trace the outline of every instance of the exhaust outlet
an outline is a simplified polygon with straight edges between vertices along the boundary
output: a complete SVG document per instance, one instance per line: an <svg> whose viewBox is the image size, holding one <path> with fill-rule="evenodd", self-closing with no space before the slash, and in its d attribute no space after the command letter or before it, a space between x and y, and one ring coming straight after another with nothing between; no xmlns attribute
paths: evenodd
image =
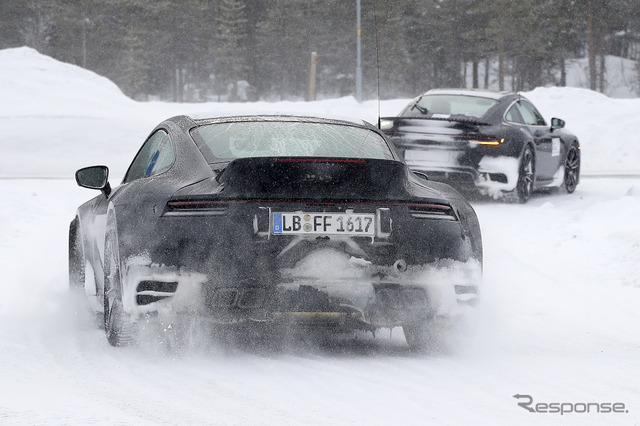
<svg viewBox="0 0 640 426"><path fill-rule="evenodd" d="M404 259L398 259L393 265L394 269L400 272L403 272L407 270L407 265Z"/></svg>

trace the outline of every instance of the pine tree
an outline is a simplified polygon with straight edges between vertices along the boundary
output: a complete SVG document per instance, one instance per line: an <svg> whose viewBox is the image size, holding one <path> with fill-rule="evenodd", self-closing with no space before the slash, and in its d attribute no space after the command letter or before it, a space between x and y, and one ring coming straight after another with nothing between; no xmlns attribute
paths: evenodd
<svg viewBox="0 0 640 426"><path fill-rule="evenodd" d="M237 81L246 79L248 69L247 62L247 49L243 43L247 36L247 27L248 21L245 14L245 4L238 0L222 0L219 5L216 20L215 43L212 50L215 60L215 72L219 91L230 85L234 88L230 95L234 101Z"/></svg>

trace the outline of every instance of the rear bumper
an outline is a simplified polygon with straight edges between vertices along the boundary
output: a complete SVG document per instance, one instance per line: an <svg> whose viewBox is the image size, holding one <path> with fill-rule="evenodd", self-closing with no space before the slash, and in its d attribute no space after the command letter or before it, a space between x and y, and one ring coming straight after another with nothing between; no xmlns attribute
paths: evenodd
<svg viewBox="0 0 640 426"><path fill-rule="evenodd" d="M446 317L454 319L477 300L481 274L479 262L471 260L466 262L444 261L438 264L403 268L375 266L341 254L322 252L310 256L293 269L279 271L278 280L272 279L271 284L255 279L238 282L217 283L204 274L138 262L128 265L125 280L124 308L136 319L151 314L158 314L168 321L173 317L183 315L195 316L217 325L263 324L267 325L288 324L319 326L342 330L374 330L381 328L400 326L420 320ZM327 261L331 264L331 271L325 267Z"/></svg>
<svg viewBox="0 0 640 426"><path fill-rule="evenodd" d="M451 162L438 162L407 159L406 163L413 170L424 172L433 180L446 183L461 189L477 188L482 193L486 195L498 196L503 192L508 192L515 189L518 177L518 159L504 156L493 157L489 156L483 156L477 165L471 166L460 165L459 161Z"/></svg>
<svg viewBox="0 0 640 426"><path fill-rule="evenodd" d="M352 206L338 202L326 205L310 203L229 203L208 210L192 211L173 211L162 216L146 234L155 237L138 243L136 252L124 255L124 275L123 308L135 317L155 312L162 315L191 314L221 324L256 322L268 324L282 322L321 323L347 328L372 329L394 326L423 318L452 314L455 310L474 301L480 281L482 252L480 232L473 211L464 203L447 208L447 214L437 214L423 204L395 203L382 204L356 203ZM280 235L272 233L274 212L292 211L301 213L344 212L348 210L375 215L375 236L308 234Z"/></svg>

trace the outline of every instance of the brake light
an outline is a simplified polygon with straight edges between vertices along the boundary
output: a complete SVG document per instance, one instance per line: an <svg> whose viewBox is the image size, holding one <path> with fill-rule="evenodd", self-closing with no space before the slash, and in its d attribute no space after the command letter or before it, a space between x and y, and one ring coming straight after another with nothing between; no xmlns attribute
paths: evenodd
<svg viewBox="0 0 640 426"><path fill-rule="evenodd" d="M225 215L228 211L228 202L211 200L183 200L179 201L169 201L167 204L167 215Z"/></svg>
<svg viewBox="0 0 640 426"><path fill-rule="evenodd" d="M280 162L327 162L348 163L366 163L366 160L359 159L339 158L279 158L275 161Z"/></svg>
<svg viewBox="0 0 640 426"><path fill-rule="evenodd" d="M470 138L468 141L469 144L480 145L498 146L505 142L505 138L496 139L498 138Z"/></svg>
<svg viewBox="0 0 640 426"><path fill-rule="evenodd" d="M229 203L226 202L209 200L195 200L193 201L170 201L166 204L172 209L188 209L209 208L214 207L225 206Z"/></svg>

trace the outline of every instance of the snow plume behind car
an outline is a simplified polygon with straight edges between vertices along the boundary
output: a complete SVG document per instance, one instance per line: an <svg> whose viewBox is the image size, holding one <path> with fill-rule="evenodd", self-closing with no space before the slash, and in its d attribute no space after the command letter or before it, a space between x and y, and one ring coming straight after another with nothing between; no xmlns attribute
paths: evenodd
<svg viewBox="0 0 640 426"><path fill-rule="evenodd" d="M467 307L476 305L478 293L465 293L461 304L456 296L456 287L474 286L481 281L482 269L480 263L472 258L465 262L456 261L451 259L443 259L431 264L409 266L399 261L388 269L372 267L370 262L332 250L324 250L315 253L302 260L292 269L285 271L285 275L314 282L323 281L329 283L333 282L334 292L338 295L347 282L361 281L368 284L375 279L379 282L384 273L392 274L385 277L387 282L409 283L425 289L429 298L434 301L433 314L437 316L454 316L461 315ZM369 285L360 293L365 303L374 297L372 290Z"/></svg>
<svg viewBox="0 0 640 426"><path fill-rule="evenodd" d="M375 267L368 261L331 249L315 251L291 268L283 271L283 276L291 282L280 285L284 289L298 292L302 286L323 291L336 300L349 300L353 308L362 311L376 298L375 283L387 285L411 285L425 290L428 299L432 301L434 321L430 328L430 351L449 351L451 343L460 341L459 328L465 315L473 313L481 290L476 285L481 281L482 267L478 261L471 259L465 262L444 259L433 264L408 266L400 261L388 268ZM144 305L127 307L138 312L135 328L139 344L147 350L168 352L176 354L202 350L215 351L250 346L255 350L284 350L288 346L292 349L301 344L308 346L310 342L303 343L310 338L313 343L314 331L291 323L266 332L260 323L240 329L213 326L200 316L206 308L201 297L202 286L208 284L206 275L188 272L164 265L152 265L150 259L144 256L134 256L124 261L127 277L136 283L161 280L168 283L178 283L179 291L172 295L170 302L155 291L139 292L136 297L158 297L157 301ZM75 298L77 305L82 306L82 299ZM335 342L341 342L339 337L332 333ZM134 300L136 296L132 294L124 299ZM315 336L322 336L322 331L315 330ZM126 285L130 289L135 289L136 285ZM344 337L354 334L352 329ZM466 291L471 287L473 292Z"/></svg>
<svg viewBox="0 0 640 426"><path fill-rule="evenodd" d="M128 278L136 282L160 280L179 283L180 290L173 295L172 300L162 299L147 305L132 307L139 314L135 326L138 343L144 350L175 355L201 351L216 352L241 348L262 351L294 350L298 346L309 347L320 337L329 345L340 344L355 333L366 339L373 338L378 334L351 330L344 334L323 334L323 330L314 330L291 323L267 330L259 323L240 328L216 327L200 316L206 307L200 297L203 284L207 286L207 277L163 265L152 265L146 256L135 256L124 261ZM285 277L292 279L291 283L281 285L284 289L298 291L301 286L325 291L332 298L351 301L354 309L362 311L376 296L371 283L381 283L383 275L385 285L409 283L417 288L423 288L434 307L432 314L436 319L430 327L430 352L448 351L453 343L460 340L460 326L464 316L474 312L480 291L475 286L481 279L481 265L475 260L462 262L446 259L434 264L409 266L399 263L389 268L372 268L371 263L335 250L326 249L317 251L298 262L293 268L282 271ZM74 297L77 312L87 302L78 297ZM158 296L157 292L144 292L138 296ZM468 286L474 287L474 293L459 290Z"/></svg>

